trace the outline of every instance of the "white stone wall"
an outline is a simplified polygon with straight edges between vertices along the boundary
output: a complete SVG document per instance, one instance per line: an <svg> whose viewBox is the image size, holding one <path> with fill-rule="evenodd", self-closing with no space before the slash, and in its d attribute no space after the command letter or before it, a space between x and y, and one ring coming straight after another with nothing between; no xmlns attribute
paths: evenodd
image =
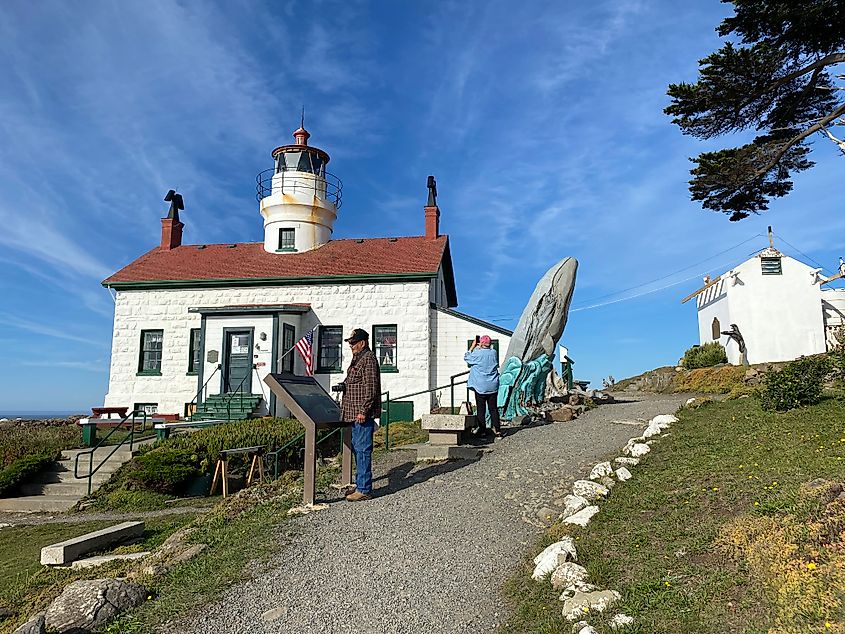
<svg viewBox="0 0 845 634"><path fill-rule="evenodd" d="M740 365L741 361L737 345L725 335L721 335L715 341L712 336L712 326L714 317L719 320L720 332L730 329L731 320L727 289L733 282L724 278L697 296L699 336L701 345L717 341L726 348L729 363Z"/></svg>
<svg viewBox="0 0 845 634"><path fill-rule="evenodd" d="M309 303L312 310L300 316L282 314L280 321L300 320L296 335L300 337L317 323L342 326L345 336L358 326L371 332L373 324L396 324L398 338L397 359L399 373L382 375L382 388L396 395L427 389L429 384L430 283L424 281L404 283L300 286L215 289L118 291L115 304L115 319L107 406L130 406L137 402L156 402L160 413L182 413L185 405L193 399L198 388L196 376L187 375L190 328L200 328L201 315L188 312L188 308L258 304ZM164 329L162 376L137 376L141 329ZM258 316L241 319L208 317L205 350L216 349L222 352L222 328L235 324L253 325L256 329L254 343L260 343L258 336L262 330L268 334L267 351L272 331L271 317ZM343 379L344 374L318 374L317 378L326 389ZM416 417L428 411L428 396L414 398ZM267 359L261 375L270 370L270 354L264 349L256 351L260 360ZM344 343L343 360L344 373L352 356ZM216 376L209 385L213 394L220 388ZM215 365L206 363L204 378L209 377ZM301 363L297 356L296 371L302 373Z"/></svg>
<svg viewBox="0 0 845 634"><path fill-rule="evenodd" d="M451 376L467 371L468 368L462 357L467 350L467 342L476 336L486 334L499 342L500 362L505 360L500 356L505 354L510 341L510 336L493 331L466 319L435 309L431 309L431 330L432 334L430 347L431 363L431 377L432 387L444 386L449 384ZM433 394L433 406L450 406L451 402L450 390L447 388ZM455 403L459 403L466 399L466 386L462 385L455 389ZM457 381L465 380L466 376L455 379Z"/></svg>
<svg viewBox="0 0 845 634"><path fill-rule="evenodd" d="M763 275L759 257L753 257L734 269L734 276L725 280L724 287L727 298L717 303L727 302L726 323L722 324L724 330L728 329L731 323L736 323L746 342L749 364L790 360L803 356L825 352L825 335L822 305L822 292L810 267L790 257L782 256L782 275ZM699 329L702 337L708 336L713 315L705 309L699 311ZM726 347L730 363L740 363L737 344L731 341Z"/></svg>

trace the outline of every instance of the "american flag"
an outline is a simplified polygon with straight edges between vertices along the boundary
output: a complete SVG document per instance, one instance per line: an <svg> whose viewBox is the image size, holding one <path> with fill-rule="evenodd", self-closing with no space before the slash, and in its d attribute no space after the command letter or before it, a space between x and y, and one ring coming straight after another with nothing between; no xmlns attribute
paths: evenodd
<svg viewBox="0 0 845 634"><path fill-rule="evenodd" d="M295 344L295 348L303 360L305 365L305 371L307 376L313 376L313 359L312 352L314 331L310 330Z"/></svg>

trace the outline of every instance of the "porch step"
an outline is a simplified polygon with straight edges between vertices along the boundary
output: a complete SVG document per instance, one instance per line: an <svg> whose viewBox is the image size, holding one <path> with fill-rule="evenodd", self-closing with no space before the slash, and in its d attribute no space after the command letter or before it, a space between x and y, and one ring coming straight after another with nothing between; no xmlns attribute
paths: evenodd
<svg viewBox="0 0 845 634"><path fill-rule="evenodd" d="M191 417L191 421L213 420L221 419L231 421L248 419L255 416L255 411L262 399L263 395L249 395L230 397L232 395L222 394L208 396Z"/></svg>

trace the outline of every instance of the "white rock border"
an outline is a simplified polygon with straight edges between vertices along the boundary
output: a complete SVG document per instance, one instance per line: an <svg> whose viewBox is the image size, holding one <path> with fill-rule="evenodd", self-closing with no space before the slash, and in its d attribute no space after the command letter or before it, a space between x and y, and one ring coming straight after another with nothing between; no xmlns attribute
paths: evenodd
<svg viewBox="0 0 845 634"><path fill-rule="evenodd" d="M573 482L573 494L566 496L565 509L558 519L563 523L586 527L589 522L600 510L595 504L607 497L614 482L626 482L634 476L629 469L638 465L641 458L647 455L656 439L679 420L674 414L663 414L652 417L641 436L629 439L622 451L623 456L596 464L587 478ZM558 589L563 589L559 600L564 601L563 616L571 622L584 615L593 612L603 612L614 604L621 596L616 590L600 590L587 582L586 569L574 563L578 559L573 537L566 536L561 540L548 546L533 560L535 568L531 578L543 582L550 582ZM633 625L635 619L618 612L609 622L612 630L623 629ZM575 624L574 630L581 634L592 634L597 631L585 620Z"/></svg>

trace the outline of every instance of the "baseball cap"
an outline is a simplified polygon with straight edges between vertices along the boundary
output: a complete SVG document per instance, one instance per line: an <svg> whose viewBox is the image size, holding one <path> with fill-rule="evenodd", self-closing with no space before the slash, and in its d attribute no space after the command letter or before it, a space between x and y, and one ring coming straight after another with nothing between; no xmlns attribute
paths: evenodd
<svg viewBox="0 0 845 634"><path fill-rule="evenodd" d="M479 342L479 343L487 345L491 343L491 339L488 335L484 335L480 337Z"/></svg>
<svg viewBox="0 0 845 634"><path fill-rule="evenodd" d="M368 333L362 329L357 328L353 329L351 334L345 341L351 344L356 343L362 341L368 341L369 337Z"/></svg>

